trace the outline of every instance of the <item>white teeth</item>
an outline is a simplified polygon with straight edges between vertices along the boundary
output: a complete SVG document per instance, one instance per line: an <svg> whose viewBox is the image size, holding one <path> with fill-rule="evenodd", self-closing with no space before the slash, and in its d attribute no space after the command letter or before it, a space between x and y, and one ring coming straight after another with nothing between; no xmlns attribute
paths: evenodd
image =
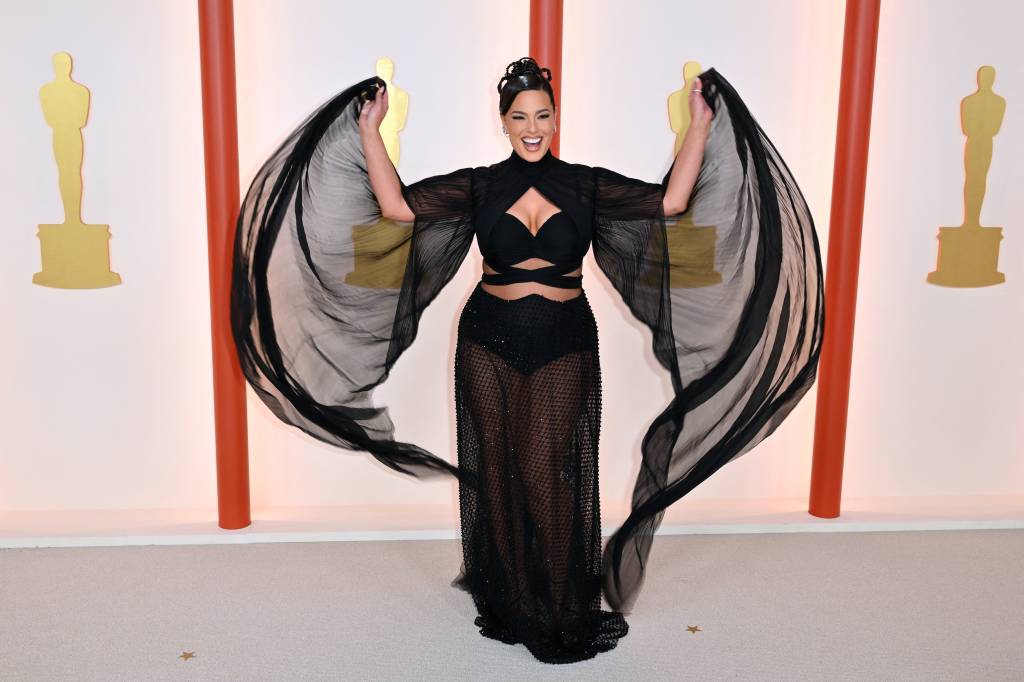
<svg viewBox="0 0 1024 682"><path fill-rule="evenodd" d="M523 138L524 143L529 144L538 144L541 140L543 138Z"/></svg>

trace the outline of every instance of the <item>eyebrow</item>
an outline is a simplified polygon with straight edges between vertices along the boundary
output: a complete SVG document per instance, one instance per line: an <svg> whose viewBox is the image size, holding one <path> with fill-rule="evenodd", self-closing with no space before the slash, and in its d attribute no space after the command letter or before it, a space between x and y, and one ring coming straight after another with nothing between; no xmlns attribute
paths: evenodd
<svg viewBox="0 0 1024 682"><path fill-rule="evenodd" d="M543 108L537 111L538 115L539 113L550 112L550 108ZM515 114L516 113L522 114L526 115L526 112L519 110L514 110L509 113Z"/></svg>

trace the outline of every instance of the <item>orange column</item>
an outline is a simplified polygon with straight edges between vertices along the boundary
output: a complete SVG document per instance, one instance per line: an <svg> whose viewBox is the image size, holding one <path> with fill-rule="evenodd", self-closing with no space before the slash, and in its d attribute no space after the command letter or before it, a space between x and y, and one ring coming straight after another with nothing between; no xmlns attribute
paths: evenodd
<svg viewBox="0 0 1024 682"><path fill-rule="evenodd" d="M198 0L205 161L209 276L211 305L212 349L219 526L226 529L238 529L251 524L249 491L245 386L232 337L229 303L235 221L239 210L238 158L232 0Z"/></svg>
<svg viewBox="0 0 1024 682"><path fill-rule="evenodd" d="M865 192L880 0L847 0L846 9L831 213L829 228L825 288L825 329L820 362L810 493L809 514L825 518L839 517L851 368L852 348L864 201Z"/></svg>
<svg viewBox="0 0 1024 682"><path fill-rule="evenodd" d="M552 72L552 88L554 92L557 108L556 123L560 120L561 100L561 79L562 28L563 4L561 0L531 0L530 13L530 33L529 54L543 67L547 67ZM559 133L555 133L551 145L551 153L557 156L559 152Z"/></svg>

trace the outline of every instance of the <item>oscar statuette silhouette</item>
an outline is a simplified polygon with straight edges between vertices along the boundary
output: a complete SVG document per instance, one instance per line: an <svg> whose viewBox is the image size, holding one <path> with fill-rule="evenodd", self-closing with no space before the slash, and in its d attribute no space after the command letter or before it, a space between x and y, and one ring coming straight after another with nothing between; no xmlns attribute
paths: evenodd
<svg viewBox="0 0 1024 682"><path fill-rule="evenodd" d="M715 225L699 225L694 223L694 215L688 211L678 216L666 216L667 244L670 266L670 288L697 288L722 283L722 274L715 270L715 261L717 230ZM670 94L668 100L669 120L671 128L676 135L673 154L677 155L683 144L686 132L690 125L689 94L694 84L694 80L703 70L697 61L689 61L684 64L683 71L684 87Z"/></svg>
<svg viewBox="0 0 1024 682"><path fill-rule="evenodd" d="M355 258L352 270L345 275L344 283L374 289L400 289L408 260L412 224L399 222L382 217L377 222L364 225L354 225L352 229L353 251ZM388 110L379 128L388 155L396 169L399 162L399 132L404 128L408 112L409 94L393 84L394 63L389 57L381 57L376 64L376 75L384 81L388 95Z"/></svg>
<svg viewBox="0 0 1024 682"><path fill-rule="evenodd" d="M993 153L993 138L999 131L1006 109L1006 100L993 92L992 86L995 78L995 69L991 66L981 66L977 73L978 90L961 101L961 126L966 139L964 150L964 218L962 226L938 228L939 247L936 270L927 275L927 283L952 287L981 287L1005 282L1005 275L998 271L999 244L1002 238L1002 227L985 227L980 224L980 214L986 188L986 180Z"/></svg>
<svg viewBox="0 0 1024 682"><path fill-rule="evenodd" d="M110 287L121 283L120 276L110 270L109 245L110 233L108 224L83 224L81 212L83 186L81 173L84 150L82 130L88 119L90 96L88 88L71 80L72 58L67 52L54 54L53 61L55 79L41 88L39 94L45 121L53 131L53 149L58 169L58 182L64 210L64 222L60 224L39 224L38 228L41 250L41 271L33 274L33 283L48 287L78 289Z"/></svg>

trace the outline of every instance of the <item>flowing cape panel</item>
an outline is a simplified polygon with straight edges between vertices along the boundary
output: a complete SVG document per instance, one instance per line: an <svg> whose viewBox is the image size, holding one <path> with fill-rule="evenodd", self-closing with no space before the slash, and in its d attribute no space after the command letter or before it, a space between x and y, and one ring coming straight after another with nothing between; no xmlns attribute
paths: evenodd
<svg viewBox="0 0 1024 682"><path fill-rule="evenodd" d="M660 185L641 182L601 168L595 169L595 228L593 246L595 261L636 317L651 329L653 355L670 376L675 397L650 425L643 439L640 467L632 495L631 513L604 546L605 597L614 609L630 611L641 586L653 536L667 508L722 467L769 436L815 381L824 329L823 277L819 246L810 210L784 161L730 84L713 68L700 75L704 97L714 114L701 169L684 213L664 217L661 203L671 170Z"/></svg>
<svg viewBox="0 0 1024 682"><path fill-rule="evenodd" d="M383 219L370 184L358 128L361 94L374 90L380 79L369 78L339 93L317 109L294 130L258 171L240 208L234 250L231 309L233 332L243 372L253 389L278 418L323 441L346 449L367 451L392 469L414 476L462 475L455 465L414 444L397 441L387 407L375 405L371 395L415 337L422 312L457 271L472 244L473 232L468 203L469 171L454 172L442 182L427 178L422 189L404 188L417 217L413 224Z"/></svg>

